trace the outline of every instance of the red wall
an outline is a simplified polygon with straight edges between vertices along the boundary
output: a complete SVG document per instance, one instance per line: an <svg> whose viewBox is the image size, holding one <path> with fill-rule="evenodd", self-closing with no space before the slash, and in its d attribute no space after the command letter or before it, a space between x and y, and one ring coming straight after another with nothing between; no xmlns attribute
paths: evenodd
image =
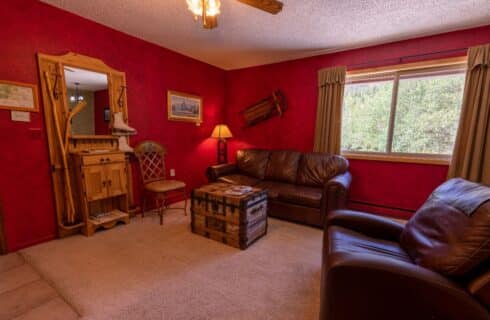
<svg viewBox="0 0 490 320"><path fill-rule="evenodd" d="M215 143L209 137L214 125L222 120L225 71L124 34L34 0L3 0L0 12L1 27L0 32L0 79L39 84L36 53L61 54L71 51L101 59L111 67L126 72L129 121L138 131L138 135L131 139L133 144L145 139L154 139L165 145L168 150L167 167L176 169L177 178L184 179L191 188L205 182L204 170L208 165L215 162ZM8 249L11 251L56 237L56 233L46 137L42 112L31 114L31 123L11 122L9 110L0 110L0 199L4 209ZM189 123L167 121L166 94L168 89L202 95L204 103L204 123L199 127Z"/></svg>
<svg viewBox="0 0 490 320"><path fill-rule="evenodd" d="M317 101L317 70L330 66L366 64L361 67L369 67L415 61L415 59L399 59L401 57L457 49L490 42L490 26L479 28L353 50L274 64L231 71L226 74L226 120L235 137L229 144L232 155L237 148L249 146L277 149L290 148L306 151L312 151ZM390 215L407 217L423 203L433 188L445 180L448 166L443 166L352 160L351 167L353 178L350 197L352 207ZM243 122L239 112L248 106L269 95L274 89L281 89L285 94L290 108L282 118L273 118L254 127L243 129ZM424 57L430 59L449 56L440 54ZM361 206L358 202L370 204ZM452 53L461 55L463 51ZM406 210L393 210L392 207Z"/></svg>
<svg viewBox="0 0 490 320"><path fill-rule="evenodd" d="M109 131L109 122L104 121L104 110L109 107L109 93L107 89L101 90L94 92L94 128L95 134L100 135L104 135L111 134Z"/></svg>
<svg viewBox="0 0 490 320"><path fill-rule="evenodd" d="M124 34L34 0L3 0L0 15L1 26L0 31L0 79L40 84L35 53L61 54L71 51L101 59L114 68L126 72L128 91L129 124L138 129L138 135L131 139L133 144L146 139L158 140L168 148L167 168L176 168L177 177L186 181L191 188L205 182L204 171L208 165L215 162L215 141L208 138L214 125L226 119L236 137L230 141L231 151L247 146L256 146L270 148L293 148L305 151L312 149L317 93L316 84L317 70L324 67L392 59L389 63L399 63L397 57L470 46L490 41L490 26L436 36L270 65L227 72L160 47ZM31 123L11 122L9 111L0 110L0 200L4 209L8 247L11 251L54 238L56 231L46 138L42 113L31 113ZM353 160L351 169L354 177L351 195L352 200L383 206L416 209L434 187L445 178L447 167ZM282 119L274 119L250 129L243 130L238 111L268 95L272 90L278 88L285 92L291 106ZM204 123L199 127L189 123L171 122L166 119L166 92L169 89L202 95L204 103ZM368 206L371 211L396 214L401 212Z"/></svg>

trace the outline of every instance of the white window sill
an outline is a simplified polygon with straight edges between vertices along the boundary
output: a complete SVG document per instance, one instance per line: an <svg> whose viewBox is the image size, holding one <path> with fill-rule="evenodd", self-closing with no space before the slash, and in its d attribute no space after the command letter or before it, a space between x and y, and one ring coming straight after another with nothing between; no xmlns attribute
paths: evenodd
<svg viewBox="0 0 490 320"><path fill-rule="evenodd" d="M416 154L384 153L364 152L360 152L342 151L340 154L348 159L355 159L375 161L399 162L406 163L434 164L435 165L450 165L451 157L447 155L430 155Z"/></svg>

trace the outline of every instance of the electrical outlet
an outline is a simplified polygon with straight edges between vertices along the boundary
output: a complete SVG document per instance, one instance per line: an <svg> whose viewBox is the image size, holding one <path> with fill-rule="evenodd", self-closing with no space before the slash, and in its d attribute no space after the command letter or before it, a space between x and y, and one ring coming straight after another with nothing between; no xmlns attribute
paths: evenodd
<svg viewBox="0 0 490 320"><path fill-rule="evenodd" d="M175 175L175 169L171 168L173 169L170 169L170 175L171 177L175 177L176 173Z"/></svg>

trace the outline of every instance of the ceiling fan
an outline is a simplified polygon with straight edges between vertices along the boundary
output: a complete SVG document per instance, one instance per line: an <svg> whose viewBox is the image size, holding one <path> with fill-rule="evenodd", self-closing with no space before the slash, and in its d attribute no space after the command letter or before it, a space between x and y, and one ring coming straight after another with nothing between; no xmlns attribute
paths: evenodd
<svg viewBox="0 0 490 320"><path fill-rule="evenodd" d="M220 0L186 0L189 10L193 13L196 21L198 17L202 17L203 27L207 29L212 29L217 27L217 17L220 13ZM237 0L237 1L267 12L273 14L279 13L282 9L283 3L277 0Z"/></svg>

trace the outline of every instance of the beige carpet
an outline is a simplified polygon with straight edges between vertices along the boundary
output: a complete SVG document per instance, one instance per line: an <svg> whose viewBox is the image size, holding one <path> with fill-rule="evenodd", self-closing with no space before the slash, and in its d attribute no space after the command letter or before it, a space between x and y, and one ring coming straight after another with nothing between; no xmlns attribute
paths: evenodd
<svg viewBox="0 0 490 320"><path fill-rule="evenodd" d="M181 210L167 211L163 227L159 225L156 215L132 219L129 225L122 225L108 231L98 232L92 237L77 236L53 241L23 250L20 252L64 298L86 319L282 319L317 319L319 310L319 287L321 268L321 230L269 218L269 233L246 250L242 251L191 233L189 216L184 217Z"/></svg>
<svg viewBox="0 0 490 320"><path fill-rule="evenodd" d="M0 320L75 320L80 318L76 313L44 279L17 253L11 253L11 254L0 256Z"/></svg>

